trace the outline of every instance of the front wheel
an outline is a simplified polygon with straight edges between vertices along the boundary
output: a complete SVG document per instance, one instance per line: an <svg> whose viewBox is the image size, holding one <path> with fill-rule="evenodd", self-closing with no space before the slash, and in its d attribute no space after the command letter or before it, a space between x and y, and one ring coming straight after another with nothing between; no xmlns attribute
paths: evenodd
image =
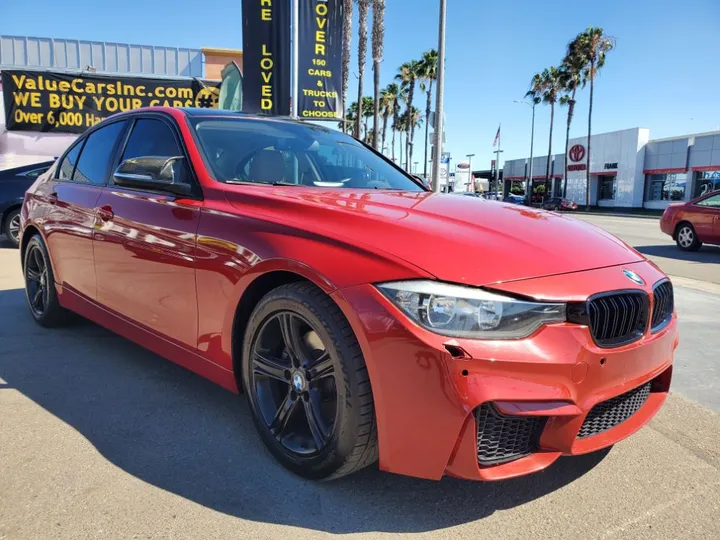
<svg viewBox="0 0 720 540"><path fill-rule="evenodd" d="M360 347L347 320L332 299L310 283L299 282L282 286L268 293L255 308L246 329L243 350L243 383L255 424L265 445L281 464L298 475L312 479L328 479L347 475L375 462L378 455L375 415L369 377Z"/></svg>
<svg viewBox="0 0 720 540"><path fill-rule="evenodd" d="M685 223L678 228L676 236L676 243L679 248L684 251L695 251L699 250L702 244L697 237L697 235L692 225Z"/></svg>

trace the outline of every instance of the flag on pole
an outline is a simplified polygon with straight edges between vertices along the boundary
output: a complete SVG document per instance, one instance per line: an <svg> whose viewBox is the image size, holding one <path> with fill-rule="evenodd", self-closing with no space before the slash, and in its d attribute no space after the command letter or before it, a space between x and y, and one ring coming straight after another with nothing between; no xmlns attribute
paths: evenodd
<svg viewBox="0 0 720 540"><path fill-rule="evenodd" d="M501 129L501 125L499 125L495 138L493 143L493 147L496 147L499 141L500 137Z"/></svg>

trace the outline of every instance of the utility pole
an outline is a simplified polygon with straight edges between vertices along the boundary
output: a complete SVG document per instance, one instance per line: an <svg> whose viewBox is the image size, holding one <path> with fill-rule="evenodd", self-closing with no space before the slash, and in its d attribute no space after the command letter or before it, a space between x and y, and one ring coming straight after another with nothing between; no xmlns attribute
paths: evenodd
<svg viewBox="0 0 720 540"><path fill-rule="evenodd" d="M529 178L525 187L525 195L526 203L530 203L530 192L532 184L533 170L533 160L534 138L535 114L535 108L537 103L534 99L531 104L526 101L515 100L514 102L529 105L532 109L531 139L530 155Z"/></svg>
<svg viewBox="0 0 720 540"><path fill-rule="evenodd" d="M476 154L467 154L466 157L468 158L469 162L468 183L466 190L474 192L475 191L474 186L474 182L472 174L472 157Z"/></svg>
<svg viewBox="0 0 720 540"><path fill-rule="evenodd" d="M439 191L439 186L442 150L443 118L444 83L445 69L445 37L446 15L446 0L439 0L439 21L438 44L438 71L436 91L436 100L434 142L435 151L432 172L432 189L435 193Z"/></svg>
<svg viewBox="0 0 720 540"><path fill-rule="evenodd" d="M292 95L291 102L291 114L292 118L298 118L298 91L299 93L298 77L299 45L298 41L299 37L299 0L292 0L291 14L292 26L292 61L291 84ZM344 120L344 112L343 114L343 122Z"/></svg>
<svg viewBox="0 0 720 540"><path fill-rule="evenodd" d="M495 152L496 156L495 177L495 190L496 194L499 187L499 180L500 160L499 162L500 154L504 151L500 149L500 139L498 139L498 147L496 151Z"/></svg>

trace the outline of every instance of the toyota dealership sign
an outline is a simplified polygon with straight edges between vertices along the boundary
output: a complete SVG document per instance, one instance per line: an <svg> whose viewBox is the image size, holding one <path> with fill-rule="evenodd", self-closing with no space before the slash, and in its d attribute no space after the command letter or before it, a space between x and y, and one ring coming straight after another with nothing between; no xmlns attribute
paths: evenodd
<svg viewBox="0 0 720 540"><path fill-rule="evenodd" d="M568 171L582 171L587 169L587 165L583 162L586 156L586 148L581 144L575 144L569 149L568 154L568 158L569 162L568 167Z"/></svg>

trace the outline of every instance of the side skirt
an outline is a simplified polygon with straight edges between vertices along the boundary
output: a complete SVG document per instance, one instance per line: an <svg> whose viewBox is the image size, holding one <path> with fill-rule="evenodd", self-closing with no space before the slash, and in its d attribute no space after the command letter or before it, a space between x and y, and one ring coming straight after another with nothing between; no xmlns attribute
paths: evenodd
<svg viewBox="0 0 720 540"><path fill-rule="evenodd" d="M234 393L239 393L234 373L210 361L196 353L110 311L89 299L79 295L67 287L58 287L58 299L62 306L159 355L186 368Z"/></svg>

